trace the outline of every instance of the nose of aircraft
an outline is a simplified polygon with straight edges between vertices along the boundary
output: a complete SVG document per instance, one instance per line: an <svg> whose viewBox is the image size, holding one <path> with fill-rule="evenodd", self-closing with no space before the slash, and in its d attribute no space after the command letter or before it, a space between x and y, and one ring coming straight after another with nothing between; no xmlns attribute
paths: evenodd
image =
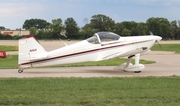
<svg viewBox="0 0 180 106"><path fill-rule="evenodd" d="M157 41L159 41L163 38L159 36L158 36L154 36L154 39Z"/></svg>

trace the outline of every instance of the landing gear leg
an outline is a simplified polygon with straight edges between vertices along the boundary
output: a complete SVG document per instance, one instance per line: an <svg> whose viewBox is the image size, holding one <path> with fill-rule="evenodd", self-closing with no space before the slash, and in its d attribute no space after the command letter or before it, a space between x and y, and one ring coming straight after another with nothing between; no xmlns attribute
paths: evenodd
<svg viewBox="0 0 180 106"><path fill-rule="evenodd" d="M132 56L130 56L128 57L128 61L125 66L123 71L126 72L128 72L124 69L128 67L129 67L130 64L132 59L134 56L133 54Z"/></svg>
<svg viewBox="0 0 180 106"><path fill-rule="evenodd" d="M23 69L19 69L18 72L18 73L22 73L23 71Z"/></svg>
<svg viewBox="0 0 180 106"><path fill-rule="evenodd" d="M123 68L127 68L131 62L131 61L134 56L133 54L132 56L130 56L128 57L128 61L125 67Z"/></svg>
<svg viewBox="0 0 180 106"><path fill-rule="evenodd" d="M135 55L135 65L139 65L140 55L139 53ZM134 73L140 73L142 71L134 71Z"/></svg>

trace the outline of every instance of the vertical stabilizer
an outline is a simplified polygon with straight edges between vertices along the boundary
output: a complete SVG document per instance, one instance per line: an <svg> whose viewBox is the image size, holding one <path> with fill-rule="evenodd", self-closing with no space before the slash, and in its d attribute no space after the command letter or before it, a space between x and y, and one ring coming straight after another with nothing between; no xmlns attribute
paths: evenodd
<svg viewBox="0 0 180 106"><path fill-rule="evenodd" d="M37 60L42 59L47 57L47 53L44 49L35 38L33 35L28 35L26 36L21 39L19 39L19 49L18 64L20 68L24 68L33 67L31 62Z"/></svg>

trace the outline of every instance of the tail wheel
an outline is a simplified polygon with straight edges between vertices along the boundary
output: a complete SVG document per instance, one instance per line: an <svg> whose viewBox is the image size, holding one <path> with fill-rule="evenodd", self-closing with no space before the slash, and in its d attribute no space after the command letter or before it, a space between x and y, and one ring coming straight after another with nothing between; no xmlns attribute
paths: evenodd
<svg viewBox="0 0 180 106"><path fill-rule="evenodd" d="M134 71L134 73L140 73L142 71Z"/></svg>
<svg viewBox="0 0 180 106"><path fill-rule="evenodd" d="M23 72L23 69L19 69L18 72L21 73Z"/></svg>

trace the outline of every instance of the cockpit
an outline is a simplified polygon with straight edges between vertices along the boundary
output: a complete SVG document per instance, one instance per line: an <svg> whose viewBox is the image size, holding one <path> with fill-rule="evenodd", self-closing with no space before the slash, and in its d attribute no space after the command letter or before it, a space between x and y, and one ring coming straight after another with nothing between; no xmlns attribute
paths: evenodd
<svg viewBox="0 0 180 106"><path fill-rule="evenodd" d="M97 33L96 33L91 37L87 39L88 42L93 44L97 44L105 42L116 41L120 39L120 36L117 34L110 32L99 32Z"/></svg>

